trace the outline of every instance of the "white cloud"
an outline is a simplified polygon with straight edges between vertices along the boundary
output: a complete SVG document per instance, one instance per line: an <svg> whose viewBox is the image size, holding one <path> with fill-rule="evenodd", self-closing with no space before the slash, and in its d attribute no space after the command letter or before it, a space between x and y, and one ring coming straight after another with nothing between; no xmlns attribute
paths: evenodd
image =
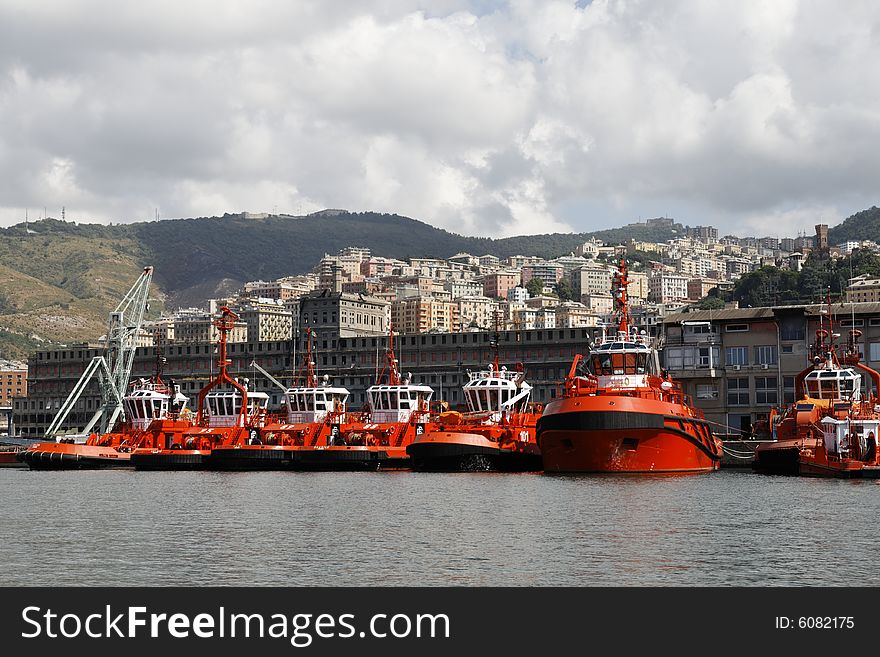
<svg viewBox="0 0 880 657"><path fill-rule="evenodd" d="M832 225L850 211L873 204L880 171L880 67L880 8L868 1L848 3L845 13L833 2L787 0L774 2L598 0L586 5L551 0L471 1L378 0L281 3L213 0L112 3L82 0L58 4L5 0L0 13L0 226L22 220L25 208L68 209L68 217L117 222L148 218L157 206L163 216L190 216L242 210L296 212L328 207L399 212L460 232L496 235L594 229L679 207L683 223L716 223L722 230L809 229L818 215Z"/></svg>

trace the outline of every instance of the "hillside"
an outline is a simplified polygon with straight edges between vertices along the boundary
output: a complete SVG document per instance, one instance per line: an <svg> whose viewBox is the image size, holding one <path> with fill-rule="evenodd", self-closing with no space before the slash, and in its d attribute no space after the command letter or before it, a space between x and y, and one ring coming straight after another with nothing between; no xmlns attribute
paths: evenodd
<svg viewBox="0 0 880 657"><path fill-rule="evenodd" d="M829 242L834 246L848 240L860 240L867 239L880 242L880 209L873 205L871 208L856 213L847 218L840 224L829 229Z"/></svg>
<svg viewBox="0 0 880 657"><path fill-rule="evenodd" d="M676 232L641 223L591 234L552 234L495 239L461 236L400 215L339 211L296 217L284 215L253 219L239 214L108 226L65 222L50 219L0 230L0 357L22 357L39 345L54 342L93 340L103 334L107 316L147 263L155 266L153 315L165 300L171 306L199 304L207 298L235 290L246 280L267 279L310 271L325 253L334 253L348 245L368 247L377 255L388 257L449 257L460 251L504 257L519 254L552 257L565 254L593 235L612 241L623 241L629 238L669 240Z"/></svg>
<svg viewBox="0 0 880 657"><path fill-rule="evenodd" d="M24 235L4 234L0 240L0 304L0 358L22 358L40 344L95 340L106 332L107 316L130 287L141 271L143 257L140 246L128 238L109 238L71 233L42 233ZM154 313L161 309L163 293L155 287L152 294L158 303L151 304Z"/></svg>
<svg viewBox="0 0 880 657"><path fill-rule="evenodd" d="M536 255L549 258L568 253L592 234L551 234L494 239L461 236L406 217L390 214L341 212L331 215L320 213L303 217L272 216L262 219L244 218L240 215L143 223L125 227L150 254L157 269L157 277L173 299L189 299L188 289L226 279L242 282L259 278L266 279L307 272L327 253L335 253L346 245L366 246L376 255L399 258L414 257L448 257L463 251L477 255L492 254L502 258L517 254ZM631 238L644 239L645 234L657 232L641 223L613 231L620 240ZM663 239L669 239L671 232L665 231Z"/></svg>

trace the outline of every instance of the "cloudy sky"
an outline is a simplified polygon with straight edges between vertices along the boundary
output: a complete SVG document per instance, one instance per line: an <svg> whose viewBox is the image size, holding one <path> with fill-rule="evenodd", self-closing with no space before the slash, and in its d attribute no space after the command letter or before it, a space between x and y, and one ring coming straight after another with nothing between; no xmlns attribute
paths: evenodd
<svg viewBox="0 0 880 657"><path fill-rule="evenodd" d="M743 234L793 235L819 221L835 224L854 211L879 203L880 160L880 5L873 1L597 0L591 3L542 0L301 0L297 1L153 0L149 2L0 0L0 226L47 213L79 221L124 222L173 217L202 216L238 211L304 213L328 207L396 212L465 234L502 235L596 229L660 215Z"/></svg>

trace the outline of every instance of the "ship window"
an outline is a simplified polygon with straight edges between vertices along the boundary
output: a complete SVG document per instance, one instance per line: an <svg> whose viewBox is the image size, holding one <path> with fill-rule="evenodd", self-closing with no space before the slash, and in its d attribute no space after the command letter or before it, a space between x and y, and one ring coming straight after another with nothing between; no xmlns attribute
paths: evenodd
<svg viewBox="0 0 880 657"><path fill-rule="evenodd" d="M820 390L821 398L828 399L836 398L838 395L838 384L836 380L826 380L820 382Z"/></svg>

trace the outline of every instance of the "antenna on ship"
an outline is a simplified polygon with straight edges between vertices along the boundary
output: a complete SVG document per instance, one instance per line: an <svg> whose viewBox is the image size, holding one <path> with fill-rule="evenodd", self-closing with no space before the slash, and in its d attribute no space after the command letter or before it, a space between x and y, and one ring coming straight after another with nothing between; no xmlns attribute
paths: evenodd
<svg viewBox="0 0 880 657"><path fill-rule="evenodd" d="M307 340L305 359L302 367L305 377L305 386L312 388L317 387L317 379L315 367L315 361L313 357L312 338L314 334L313 328L306 328Z"/></svg>
<svg viewBox="0 0 880 657"><path fill-rule="evenodd" d="M398 367L398 363L394 351L394 343L393 339L394 333L393 323L389 323L389 328L388 345L386 351L385 364L381 372L377 374L376 381L376 385L380 385L386 371L388 372L388 385L395 386L399 386L401 383ZM378 370L378 341L377 339L377 372Z"/></svg>
<svg viewBox="0 0 880 657"><path fill-rule="evenodd" d="M499 316L501 311L497 310L493 312L493 318L494 328L491 340L490 341L490 345L494 350L494 367L493 376L500 377L500 361L499 357L500 333L499 328L500 318Z"/></svg>

